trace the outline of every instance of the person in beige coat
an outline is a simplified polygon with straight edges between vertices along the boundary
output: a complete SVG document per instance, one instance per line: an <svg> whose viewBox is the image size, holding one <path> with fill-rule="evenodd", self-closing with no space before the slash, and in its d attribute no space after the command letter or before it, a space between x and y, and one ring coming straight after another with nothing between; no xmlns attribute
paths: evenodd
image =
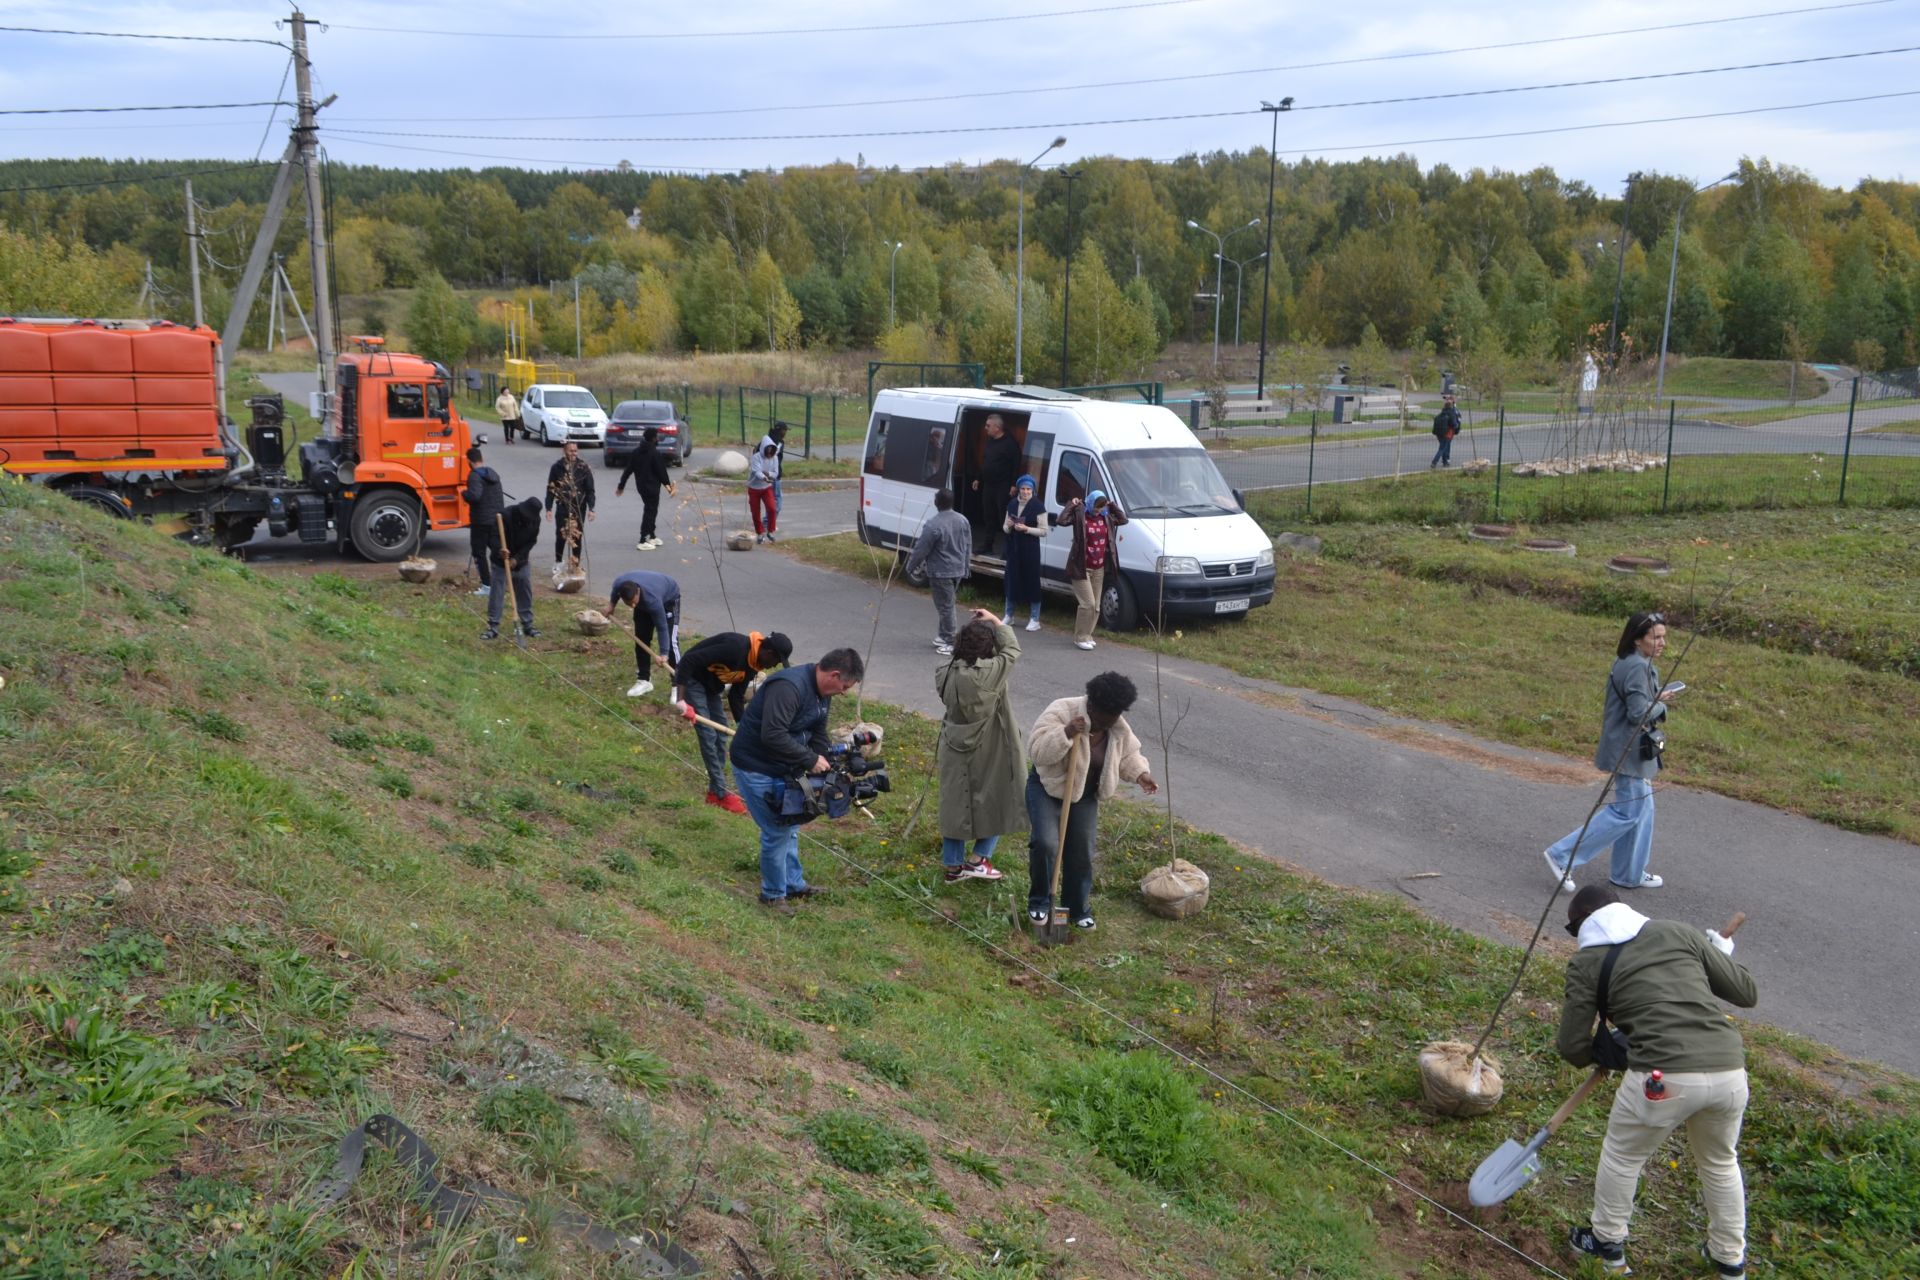
<svg viewBox="0 0 1920 1280"><path fill-rule="evenodd" d="M1054 856L1062 856L1062 893L1070 917L1078 928L1092 930L1096 923L1090 909L1095 834L1099 801L1115 794L1121 782L1133 782L1148 796L1158 791L1138 739L1123 716L1138 698L1133 681L1111 670L1088 681L1085 696L1055 700L1036 720L1026 746L1032 765L1027 777L1026 802L1031 830L1029 856L1029 919L1039 923L1048 919L1052 908L1051 881ZM1058 851L1061 804L1069 805L1064 847ZM1077 766L1073 762L1075 741L1082 741Z"/></svg>
<svg viewBox="0 0 1920 1280"><path fill-rule="evenodd" d="M988 610L978 609L955 637L951 659L937 667L935 683L945 708L938 747L939 821L946 882L968 879L995 881L1002 877L990 860L1000 837L1025 830L1028 815L1021 791L1027 765L1011 702L1010 679L1021 652L1015 631ZM967 841L974 842L969 858Z"/></svg>

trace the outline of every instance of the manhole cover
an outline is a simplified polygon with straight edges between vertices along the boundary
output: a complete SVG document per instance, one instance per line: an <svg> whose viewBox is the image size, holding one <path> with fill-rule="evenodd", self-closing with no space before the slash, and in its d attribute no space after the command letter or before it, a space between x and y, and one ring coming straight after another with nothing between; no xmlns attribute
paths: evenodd
<svg viewBox="0 0 1920 1280"><path fill-rule="evenodd" d="M1488 541L1501 541L1511 538L1515 531L1513 526L1498 524L1476 524L1470 529L1469 536L1475 540Z"/></svg>
<svg viewBox="0 0 1920 1280"><path fill-rule="evenodd" d="M1526 549L1542 553L1570 557L1574 556L1576 552L1574 544L1555 539L1535 538L1525 540L1520 544Z"/></svg>
<svg viewBox="0 0 1920 1280"><path fill-rule="evenodd" d="M1664 576L1671 573L1671 567L1668 561L1654 557L1634 555L1621 555L1610 558L1608 568L1612 571L1624 574L1644 573Z"/></svg>

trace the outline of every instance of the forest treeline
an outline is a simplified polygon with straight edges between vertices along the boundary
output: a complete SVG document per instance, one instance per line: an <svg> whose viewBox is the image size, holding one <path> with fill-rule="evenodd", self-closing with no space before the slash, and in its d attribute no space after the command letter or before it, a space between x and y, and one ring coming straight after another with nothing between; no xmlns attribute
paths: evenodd
<svg viewBox="0 0 1920 1280"><path fill-rule="evenodd" d="M1140 376L1169 341L1213 337L1216 242L1188 220L1226 237L1221 340L1257 340L1264 280L1273 342L1425 349L1456 358L1564 359L1594 345L1612 318L1618 267L1621 329L1639 352L1657 348L1676 213L1684 212L1670 348L1680 354L1837 360L1874 367L1915 364L1920 314L1920 184L1869 179L1842 191L1766 159L1741 161L1733 181L1693 198L1688 178L1643 173L1626 200L1540 168L1525 173L1422 167L1412 157L1280 165L1269 277L1262 262L1269 160L1260 150L1160 162L1098 158L1028 175L1023 363L1050 375L1058 366L1065 294L1072 378L1084 383ZM875 347L897 358L982 360L995 378L1012 374L1019 167L1012 163L908 172L842 165L702 177L634 172L417 171L330 163L327 174L335 291L346 299L417 287L411 316L347 309L346 329L398 327L442 359L498 349L507 302L475 307L448 285L514 298L536 349L572 354L576 277L587 352ZM185 212L180 181L97 182L193 169L209 264L204 289L216 318L253 238L273 170L218 162L0 162L0 313L130 314L151 267L151 306L172 319L187 315ZM309 271L297 196L277 246L302 289Z"/></svg>

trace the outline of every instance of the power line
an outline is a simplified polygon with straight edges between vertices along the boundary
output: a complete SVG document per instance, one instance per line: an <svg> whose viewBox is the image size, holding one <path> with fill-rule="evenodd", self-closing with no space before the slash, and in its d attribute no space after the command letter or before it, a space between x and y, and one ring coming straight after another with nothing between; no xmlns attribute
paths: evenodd
<svg viewBox="0 0 1920 1280"><path fill-rule="evenodd" d="M271 111L260 142L256 149L255 161L259 160L266 144L279 109L278 99L283 97L287 81L293 68L294 58L290 55L284 67L280 84L276 91L276 101Z"/></svg>
<svg viewBox="0 0 1920 1280"><path fill-rule="evenodd" d="M225 166L175 171L139 176L0 188L0 195L136 184L148 182L167 181L191 177L249 170L261 167L261 162L246 162Z"/></svg>
<svg viewBox="0 0 1920 1280"><path fill-rule="evenodd" d="M24 109L0 109L0 116L54 115L63 114L102 114L249 109L265 106L276 107L294 105L289 103L274 101L232 103L156 105L152 106L74 107Z"/></svg>
<svg viewBox="0 0 1920 1280"><path fill-rule="evenodd" d="M670 41L881 32L962 27L1175 7L1197 3L1201 0L1142 0L1142 2L1030 13L925 21L835 26L698 31L589 34L539 32L505 32L328 23L329 29L395 34L430 35L439 38L501 39L519 41Z"/></svg>
<svg viewBox="0 0 1920 1280"><path fill-rule="evenodd" d="M282 42L263 38L184 35L176 34L114 32L90 30L57 29L21 26L0 26L0 31L23 33L154 41L262 44L284 49L289 47Z"/></svg>
<svg viewBox="0 0 1920 1280"><path fill-rule="evenodd" d="M1008 86L958 93L817 103L618 114L486 117L411 117L410 122L534 123L584 120L655 119L756 114L919 104L1121 88L1335 68L1373 63L1511 49L1751 21L1774 17L1802 15L1886 4L1893 0L1848 0L1844 3L1697 21L1520 40L1508 42L1214 72L1048 86ZM334 121L346 123L377 123L394 121L393 117L335 117Z"/></svg>

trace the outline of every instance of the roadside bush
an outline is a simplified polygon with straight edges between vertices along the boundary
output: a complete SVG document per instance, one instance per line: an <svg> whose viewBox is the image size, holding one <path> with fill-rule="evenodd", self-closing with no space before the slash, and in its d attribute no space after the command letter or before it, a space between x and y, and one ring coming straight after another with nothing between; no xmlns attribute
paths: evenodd
<svg viewBox="0 0 1920 1280"><path fill-rule="evenodd" d="M1193 1187L1213 1160L1217 1141L1213 1119L1190 1081L1169 1061L1145 1050L1122 1055L1108 1053L1054 1075L1045 1088L1052 1118L1075 1133L1123 1169L1137 1177L1175 1190Z"/></svg>

